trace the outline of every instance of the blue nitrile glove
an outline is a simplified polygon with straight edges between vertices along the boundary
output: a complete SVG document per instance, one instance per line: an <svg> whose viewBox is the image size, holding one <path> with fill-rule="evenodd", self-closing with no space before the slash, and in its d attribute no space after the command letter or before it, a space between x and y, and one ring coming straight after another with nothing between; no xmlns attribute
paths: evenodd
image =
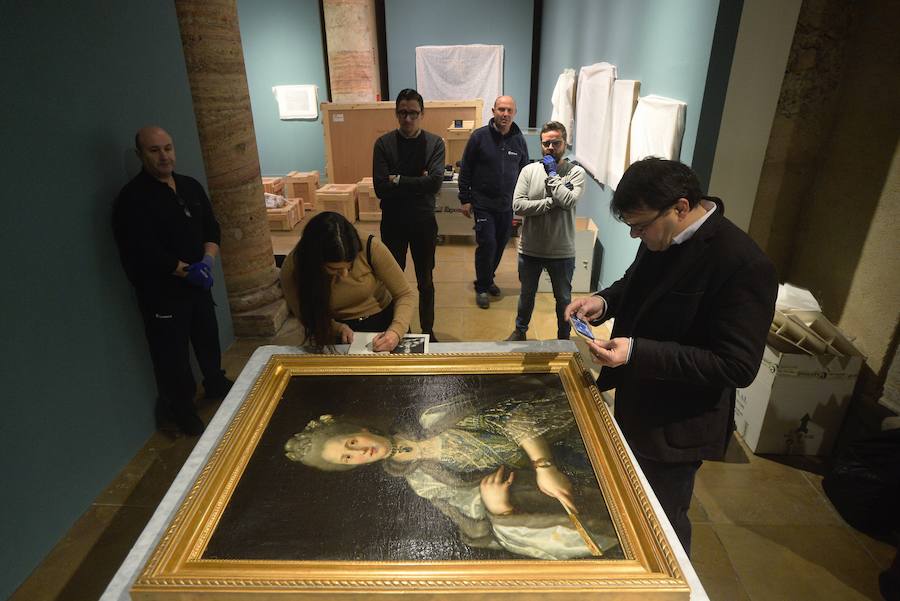
<svg viewBox="0 0 900 601"><path fill-rule="evenodd" d="M192 285L203 288L205 290L209 290L213 284L213 278L209 266L204 262L202 261L188 265L186 279Z"/></svg>
<svg viewBox="0 0 900 601"><path fill-rule="evenodd" d="M557 176L557 163L555 159L552 155L544 155L542 159L543 164L546 172L551 176Z"/></svg>

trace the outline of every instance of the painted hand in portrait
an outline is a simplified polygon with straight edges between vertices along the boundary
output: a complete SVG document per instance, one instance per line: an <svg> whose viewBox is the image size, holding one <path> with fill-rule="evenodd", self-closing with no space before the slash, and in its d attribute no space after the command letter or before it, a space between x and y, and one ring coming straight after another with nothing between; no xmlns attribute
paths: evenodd
<svg viewBox="0 0 900 601"><path fill-rule="evenodd" d="M477 375L385 376L308 376L291 380L203 555L209 559L272 559L393 561L422 560L623 558L622 551L563 387L558 375L481 374Z"/></svg>

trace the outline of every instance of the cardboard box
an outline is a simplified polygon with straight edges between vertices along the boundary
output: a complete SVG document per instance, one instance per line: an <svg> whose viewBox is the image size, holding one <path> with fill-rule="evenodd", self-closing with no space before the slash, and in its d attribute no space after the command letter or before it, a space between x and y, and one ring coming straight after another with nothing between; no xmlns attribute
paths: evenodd
<svg viewBox="0 0 900 601"><path fill-rule="evenodd" d="M757 377L749 387L737 390L735 421L737 430L754 453L808 455L828 455L842 424L863 359L857 349L845 356L817 355L782 353L767 345Z"/></svg>
<svg viewBox="0 0 900 601"><path fill-rule="evenodd" d="M594 249L598 234L598 228L591 219L584 217L576 217L575 249L576 253L576 259L572 282L572 291L579 293L591 292L591 277L593 265ZM542 271L538 285L538 292L552 292L552 286L550 278L546 271Z"/></svg>
<svg viewBox="0 0 900 601"><path fill-rule="evenodd" d="M302 220L303 212L301 205L301 199L291 198L287 198L285 206L280 208L267 208L267 212L268 222L270 230L283 231L291 231Z"/></svg>
<svg viewBox="0 0 900 601"><path fill-rule="evenodd" d="M357 184L329 184L317 190L317 203L319 211L333 211L341 214L352 223L356 221Z"/></svg>
<svg viewBox="0 0 900 601"><path fill-rule="evenodd" d="M319 186L319 175L318 171L303 172L295 171L291 171L284 179L285 196L292 198L302 198L303 208L305 212L317 210L317 190Z"/></svg>
<svg viewBox="0 0 900 601"><path fill-rule="evenodd" d="M381 217L380 200L376 197L372 177L365 177L357 183L357 191L358 195L357 199L358 213L360 221L380 221Z"/></svg>

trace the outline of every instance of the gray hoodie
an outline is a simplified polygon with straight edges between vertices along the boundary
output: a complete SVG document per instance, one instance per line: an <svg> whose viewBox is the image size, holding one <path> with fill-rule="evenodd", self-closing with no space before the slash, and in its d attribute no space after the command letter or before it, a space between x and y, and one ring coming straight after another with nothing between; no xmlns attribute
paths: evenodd
<svg viewBox="0 0 900 601"><path fill-rule="evenodd" d="M575 257L575 207L584 190L585 172L582 167L565 159L558 167L556 176L548 176L541 162L530 163L520 172L513 197L513 209L516 214L525 217L520 233L518 253L533 257L553 259Z"/></svg>

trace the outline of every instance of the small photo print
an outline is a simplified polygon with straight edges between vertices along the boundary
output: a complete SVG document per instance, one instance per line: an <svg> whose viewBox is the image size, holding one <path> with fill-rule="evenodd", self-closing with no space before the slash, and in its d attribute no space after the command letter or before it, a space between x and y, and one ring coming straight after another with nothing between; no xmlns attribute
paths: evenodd
<svg viewBox="0 0 900 601"><path fill-rule="evenodd" d="M389 354L423 354L428 353L429 347L429 334L407 334L400 339L398 344ZM372 340L380 334L378 333L356 332L352 343L347 354L380 354L372 350Z"/></svg>

